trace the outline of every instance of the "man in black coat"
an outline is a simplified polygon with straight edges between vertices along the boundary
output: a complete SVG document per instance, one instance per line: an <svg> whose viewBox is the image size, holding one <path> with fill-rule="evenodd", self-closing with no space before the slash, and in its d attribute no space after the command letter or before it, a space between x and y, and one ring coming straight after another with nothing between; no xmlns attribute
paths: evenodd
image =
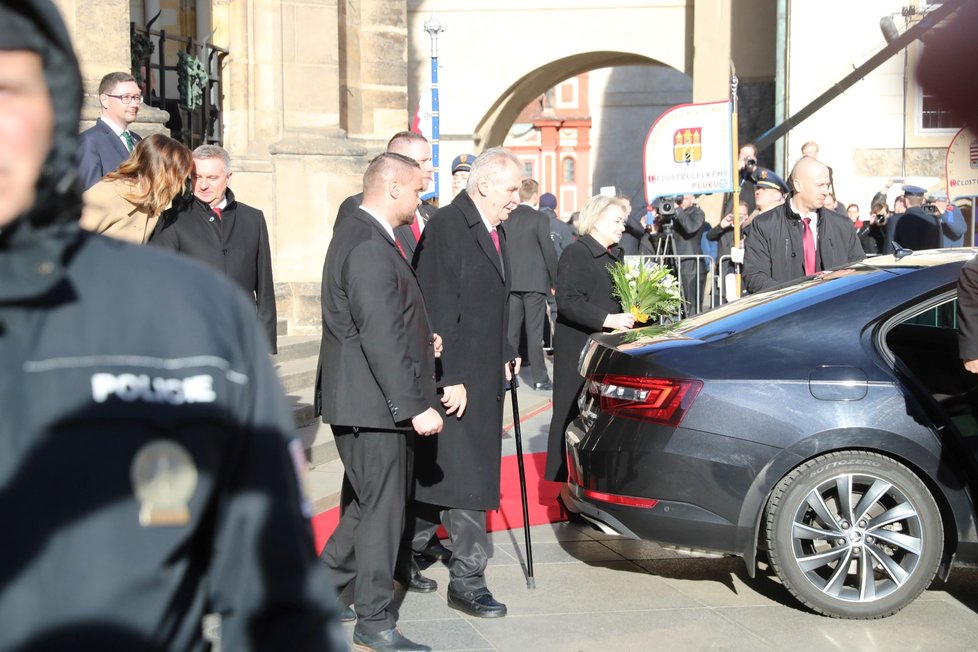
<svg viewBox="0 0 978 652"><path fill-rule="evenodd" d="M132 74L125 72L113 72L104 76L99 84L98 96L101 107L101 115L92 127L81 133L79 141L78 162L82 189L87 190L107 174L116 170L129 156L135 144L142 139L139 135L129 130L129 126L135 121L142 103L141 91Z"/></svg>
<svg viewBox="0 0 978 652"><path fill-rule="evenodd" d="M694 257L702 255L701 242L701 232L705 222L705 213L695 202L693 195L687 194L681 197L677 203L673 227L675 254L680 257L679 278L683 294L685 316L691 316L699 313L702 305L704 273L701 260Z"/></svg>
<svg viewBox="0 0 978 652"><path fill-rule="evenodd" d="M495 600L487 587L484 574L491 548L486 529L486 511L499 508L503 391L509 372L505 364L516 356L506 343L507 305L511 275L506 238L499 227L518 204L522 166L511 152L495 147L481 154L473 163L466 189L435 213L426 228L416 256L416 268L434 328L445 340L439 379L447 412L444 434L417 442L415 500L431 507L425 513L419 512L410 546L419 553L436 528L439 513L453 544L449 567L448 605L476 617L504 617L507 607Z"/></svg>
<svg viewBox="0 0 978 652"><path fill-rule="evenodd" d="M534 208L539 195L539 183L532 179L523 179L520 191L521 204L510 213L505 225L511 270L508 335L511 350L518 350L521 332L525 324L528 361L531 369L534 389L545 391L553 390L546 366L543 350L544 323L546 316L547 297L551 294L556 282L557 258L550 236L549 218Z"/></svg>
<svg viewBox="0 0 978 652"><path fill-rule="evenodd" d="M884 245L884 253L893 253L896 245L915 251L940 248L942 244L941 220L939 215L927 211L923 206L926 189L918 186L904 185L903 189L907 210L903 213L894 215L887 221Z"/></svg>
<svg viewBox="0 0 978 652"><path fill-rule="evenodd" d="M420 133L409 131L397 132L389 141L386 151L400 154L417 161L422 171L425 188L431 183L434 171L431 146L426 137ZM401 225L394 229L395 238L404 250L409 260L413 261L417 245L427 221L434 212L434 207L423 203L415 210L415 219L409 224ZM363 199L363 192L347 197L339 207L333 228L335 232L339 225L359 207Z"/></svg>
<svg viewBox="0 0 978 652"><path fill-rule="evenodd" d="M210 650L201 624L205 613L219 613L221 646L230 650L346 650L327 569L317 560L305 502L296 473L306 462L251 304L224 279L181 257L84 232L77 225L82 206L75 159L83 82L58 8L47 0L0 0L0 74L3 78L0 136L4 173L0 189L0 489L5 534L0 572L0 650Z"/></svg>
<svg viewBox="0 0 978 652"><path fill-rule="evenodd" d="M411 159L395 153L384 153L372 161L364 175L364 202L334 234L326 256L322 285L323 334L320 397L324 422L330 424L352 493L345 491L342 518L321 555L340 588L355 580L354 601L357 617L353 643L360 649L430 650L403 637L396 628L395 612L390 606L393 590L393 573L404 524L405 508L411 485L414 435L429 436L442 431L442 418L436 410L435 361L441 342L432 333L419 284L401 246L394 240L393 228L411 222L424 188L420 167Z"/></svg>
<svg viewBox="0 0 978 652"><path fill-rule="evenodd" d="M826 166L813 158L805 157L796 162L789 178L794 192L785 203L757 216L752 222L750 237L745 240L744 276L747 292L754 293L769 289L783 283L855 261L862 260L865 256L850 219L823 208L825 198L829 191L829 172Z"/></svg>
<svg viewBox="0 0 978 652"><path fill-rule="evenodd" d="M184 207L164 214L150 240L151 245L184 253L216 269L235 282L253 299L273 353L277 352L277 317L268 230L262 211L237 201L228 186L232 173L230 156L222 147L214 145L203 145L194 150L194 200Z"/></svg>

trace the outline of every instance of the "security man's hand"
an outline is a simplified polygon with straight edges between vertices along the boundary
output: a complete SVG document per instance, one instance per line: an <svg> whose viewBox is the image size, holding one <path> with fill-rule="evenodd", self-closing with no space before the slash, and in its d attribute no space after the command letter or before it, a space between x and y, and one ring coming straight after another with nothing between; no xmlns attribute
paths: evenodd
<svg viewBox="0 0 978 652"><path fill-rule="evenodd" d="M964 360L963 364L966 370L972 373L978 374L978 359L974 359L972 360Z"/></svg>
<svg viewBox="0 0 978 652"><path fill-rule="evenodd" d="M433 337L433 346L434 354L435 358L439 358L443 350L443 341L440 335L434 332Z"/></svg>
<svg viewBox="0 0 978 652"><path fill-rule="evenodd" d="M454 413L458 419L462 417L465 411L467 403L467 396L466 389L462 383L457 385L447 386L443 388L443 395L441 401L446 409L446 414L450 415Z"/></svg>
<svg viewBox="0 0 978 652"><path fill-rule="evenodd" d="M418 435L427 436L433 435L439 433L443 427L443 421L439 413L432 408L428 408L426 411L412 418L412 425Z"/></svg>

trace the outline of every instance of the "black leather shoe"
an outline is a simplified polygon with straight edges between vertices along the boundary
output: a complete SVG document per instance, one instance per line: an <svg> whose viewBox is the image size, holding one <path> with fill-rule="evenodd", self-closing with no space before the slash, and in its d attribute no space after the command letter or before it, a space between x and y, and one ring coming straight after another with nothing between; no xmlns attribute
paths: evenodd
<svg viewBox="0 0 978 652"><path fill-rule="evenodd" d="M482 589L465 593L455 592L449 589L447 600L448 606L475 617L486 618L494 618L503 617L508 613L505 605L496 601L488 589Z"/></svg>
<svg viewBox="0 0 978 652"><path fill-rule="evenodd" d="M359 652L431 652L431 647L412 642L401 634L398 629L394 628L382 632L371 634L363 634L355 631L353 637L353 649Z"/></svg>
<svg viewBox="0 0 978 652"><path fill-rule="evenodd" d="M353 622L357 620L357 616L356 613L351 605L346 605L341 602L338 603L339 611L339 617L341 622Z"/></svg>
<svg viewBox="0 0 978 652"><path fill-rule="evenodd" d="M438 540L434 540L421 552L416 555L431 561L448 561L453 553L438 541Z"/></svg>
<svg viewBox="0 0 978 652"><path fill-rule="evenodd" d="M549 381L544 382L533 383L533 389L539 391L553 391L553 384Z"/></svg>
<svg viewBox="0 0 978 652"><path fill-rule="evenodd" d="M420 571L416 565L412 564L410 568L402 568L395 576L395 580L404 586L407 591L419 593L428 593L436 591L438 586L436 581L421 575Z"/></svg>

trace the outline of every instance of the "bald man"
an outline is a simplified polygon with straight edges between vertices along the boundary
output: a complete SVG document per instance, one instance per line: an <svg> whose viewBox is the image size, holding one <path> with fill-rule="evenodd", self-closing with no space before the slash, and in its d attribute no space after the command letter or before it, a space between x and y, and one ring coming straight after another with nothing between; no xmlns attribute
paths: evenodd
<svg viewBox="0 0 978 652"><path fill-rule="evenodd" d="M790 176L791 194L786 202L758 216L752 223L751 237L746 240L744 267L745 284L748 292L754 293L769 289L786 282L862 259L864 255L855 230L847 217L832 212L824 207L830 184L829 169L814 158L804 157L795 164Z"/></svg>

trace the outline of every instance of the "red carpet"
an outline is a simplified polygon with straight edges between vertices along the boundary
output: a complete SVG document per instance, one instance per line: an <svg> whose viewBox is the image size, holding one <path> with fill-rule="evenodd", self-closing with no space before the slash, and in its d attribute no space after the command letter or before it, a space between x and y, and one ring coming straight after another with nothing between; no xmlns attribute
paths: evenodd
<svg viewBox="0 0 978 652"><path fill-rule="evenodd" d="M524 454L529 519L531 526L563 520L556 499L562 484L544 480L546 453ZM519 484L519 475L516 455L503 457L501 461L501 493L499 510L489 512L487 516L488 530L493 531L520 528L524 525ZM338 523L340 509L336 507L313 517L312 523L317 549L321 550ZM445 537L444 531L439 529L439 536Z"/></svg>

